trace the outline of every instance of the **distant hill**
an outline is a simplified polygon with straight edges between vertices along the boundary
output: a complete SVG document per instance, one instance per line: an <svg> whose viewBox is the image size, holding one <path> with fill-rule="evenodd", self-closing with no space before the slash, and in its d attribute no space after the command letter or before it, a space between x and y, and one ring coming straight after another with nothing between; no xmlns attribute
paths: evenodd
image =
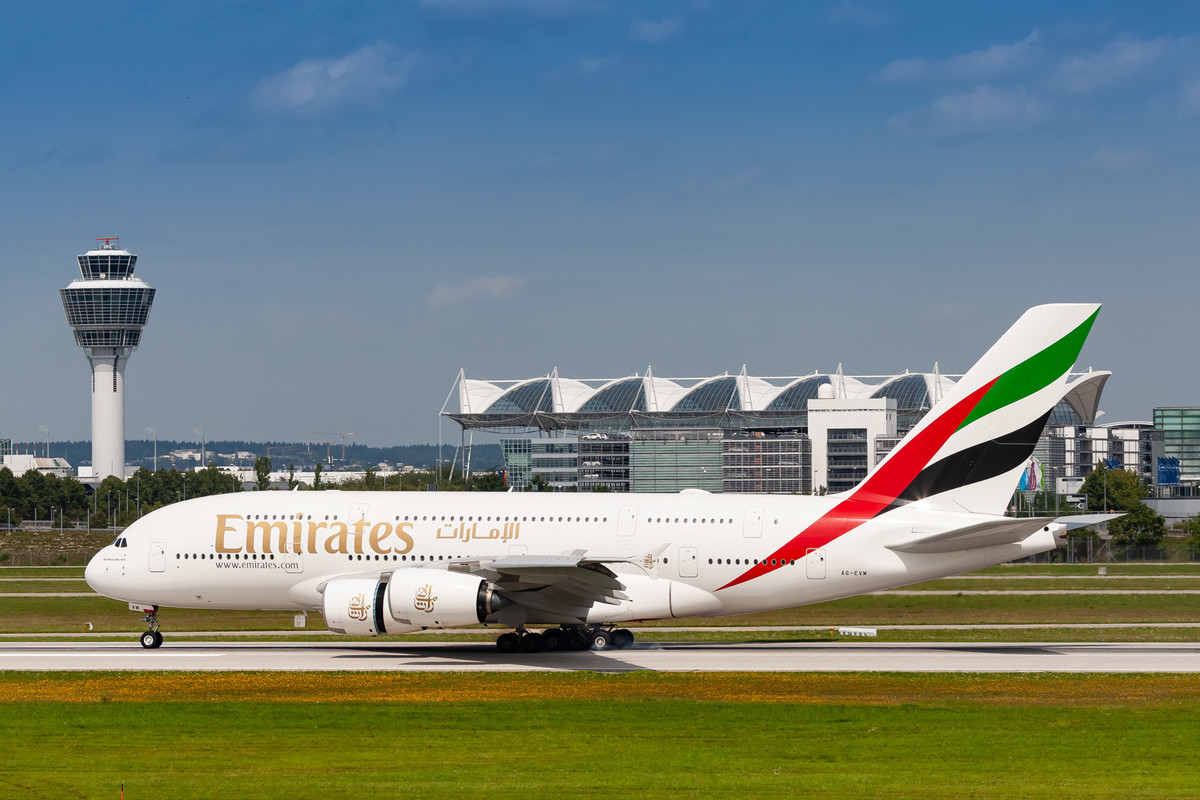
<svg viewBox="0 0 1200 800"><path fill-rule="evenodd" d="M242 464L249 467L258 456L269 455L276 469L294 463L297 469L311 469L318 461L328 468L364 468L381 463L409 465L431 469L438 461L438 445L431 444L379 447L347 443L343 462L341 444L325 445L277 442L219 441L205 442L207 461L222 465L239 463L235 456L238 452L251 454ZM74 467L91 461L91 441L50 442L49 455L64 458ZM174 451L199 451L200 443L168 440L158 440L157 447L159 468L196 466L196 461L178 459L173 462L169 454ZM473 448L472 471L486 471L502 465L503 457L499 444L480 444ZM154 449L153 440L126 440L126 461L152 469ZM442 445L442 459L447 462L455 456L454 446ZM33 443L14 443L14 451L31 452ZM37 445L39 454L43 453L46 444L40 441Z"/></svg>

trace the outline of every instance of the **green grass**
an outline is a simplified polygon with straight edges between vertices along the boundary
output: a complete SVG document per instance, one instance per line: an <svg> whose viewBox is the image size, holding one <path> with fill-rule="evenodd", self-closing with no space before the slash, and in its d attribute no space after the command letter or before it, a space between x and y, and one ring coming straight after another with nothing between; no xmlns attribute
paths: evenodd
<svg viewBox="0 0 1200 800"><path fill-rule="evenodd" d="M798 608L732 617L667 620L644 626L755 626L802 625L811 626L913 624L928 625L1043 623L1143 623L1200 621L1200 595L1153 594L1077 595L882 595L861 596ZM76 632L84 630L84 622L92 622L95 632L140 630L140 617L125 604L97 596L31 598L7 597L0 591L0 633ZM167 634L172 630L195 631L275 630L285 632L293 630L293 613L285 611L238 611L175 609L166 608L159 615ZM319 614L309 613L309 629L324 627Z"/></svg>
<svg viewBox="0 0 1200 800"><path fill-rule="evenodd" d="M85 566L37 567L0 566L0 577L7 578L51 577L56 578L83 578Z"/></svg>
<svg viewBox="0 0 1200 800"><path fill-rule="evenodd" d="M617 797L996 798L1184 798L1200 794L1200 775L1190 758L1200 744L1194 680L1157 697L1123 697L1124 686L1141 685L1128 676L1048 678L929 676L905 679L789 678L801 699L756 700L759 683L735 676L705 675L666 679L586 675L562 678L461 675L403 683L405 699L416 693L476 695L481 685L536 687L526 699L419 702L380 700L374 686L370 702L290 702L284 697L208 701L71 703L55 701L0 703L6 738L0 795L17 798L116 797L123 782L126 798L309 798L354 797L471 798L572 796ZM599 699L552 699L555 690L573 696L594 691ZM705 692L718 691L746 700L704 700ZM653 692L624 691L651 684Z"/></svg>
<svg viewBox="0 0 1200 800"><path fill-rule="evenodd" d="M1200 589L1200 575L1184 577L1151 576L1131 578L1121 577L1085 577L1030 576L983 580L967 578L953 578L930 581L900 588L904 591L938 590L977 591L1031 591L1104 590L1122 592L1138 590L1171 591Z"/></svg>
<svg viewBox="0 0 1200 800"><path fill-rule="evenodd" d="M68 578L61 580L7 580L0 583L0 594L23 592L34 592L43 593L56 592L93 593L92 589L81 579Z"/></svg>
<svg viewBox="0 0 1200 800"><path fill-rule="evenodd" d="M1109 575L1144 575L1173 574L1200 575L1200 563L1190 562L1140 562L1106 563L1099 562L1091 564L1038 564L1026 563L1001 565L980 570L972 574L989 575L1097 575L1100 568L1105 568Z"/></svg>

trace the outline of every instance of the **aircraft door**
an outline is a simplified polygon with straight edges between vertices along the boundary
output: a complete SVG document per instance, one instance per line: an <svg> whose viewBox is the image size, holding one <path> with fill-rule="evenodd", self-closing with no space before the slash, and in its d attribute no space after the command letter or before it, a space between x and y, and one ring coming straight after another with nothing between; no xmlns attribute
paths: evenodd
<svg viewBox="0 0 1200 800"><path fill-rule="evenodd" d="M638 508L633 506L623 506L620 510L620 514L618 520L618 535L624 537L631 537L636 533L637 517L637 512Z"/></svg>
<svg viewBox="0 0 1200 800"><path fill-rule="evenodd" d="M281 568L288 574L299 574L304 572L304 541L302 536L297 536L293 533L286 538L284 550L280 557L282 562Z"/></svg>
<svg viewBox="0 0 1200 800"><path fill-rule="evenodd" d="M154 572L164 572L166 564L166 542L153 542L150 544L149 557L149 571Z"/></svg>
<svg viewBox="0 0 1200 800"><path fill-rule="evenodd" d="M689 578L693 578L698 576L698 552L696 547L690 546L679 547L678 557L679 561L679 571L680 577Z"/></svg>
<svg viewBox="0 0 1200 800"><path fill-rule="evenodd" d="M809 579L824 579L826 576L826 569L825 552L823 548L809 548L806 552L805 560L806 568L806 574Z"/></svg>
<svg viewBox="0 0 1200 800"><path fill-rule="evenodd" d="M747 510L744 522L743 531L744 538L756 538L761 537L763 520L764 508L760 507L755 507Z"/></svg>

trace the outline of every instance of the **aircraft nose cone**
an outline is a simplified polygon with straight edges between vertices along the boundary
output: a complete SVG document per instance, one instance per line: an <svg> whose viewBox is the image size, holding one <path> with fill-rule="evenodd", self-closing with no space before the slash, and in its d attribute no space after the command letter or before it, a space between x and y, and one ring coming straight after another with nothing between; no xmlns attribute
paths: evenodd
<svg viewBox="0 0 1200 800"><path fill-rule="evenodd" d="M85 569L85 581L93 591L102 594L108 594L105 590L109 582L106 580L107 574L107 569L103 562L103 557L107 547L90 560Z"/></svg>

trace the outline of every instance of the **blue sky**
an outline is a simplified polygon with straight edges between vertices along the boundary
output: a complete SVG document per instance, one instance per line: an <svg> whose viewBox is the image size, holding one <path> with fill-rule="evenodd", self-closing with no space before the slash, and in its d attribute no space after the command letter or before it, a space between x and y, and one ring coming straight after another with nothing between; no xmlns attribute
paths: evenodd
<svg viewBox="0 0 1200 800"><path fill-rule="evenodd" d="M1029 304L1073 299L1106 303L1080 365L1113 370L1103 404L1109 420L1149 418L1153 405L1200 404L1200 379L1188 356L1197 337L1196 286L1200 196L1200 9L1190 4L782 2L559 0L418 0L414 2L45 3L8 6L0 33L0 85L8 122L0 131L0 211L6 224L0 326L0 432L18 439L90 437L87 366L66 325L57 291L77 274L74 256L109 234L140 256L138 274L160 290L141 346L127 370L127 436L188 439L202 425L211 439L303 440L323 432L353 431L367 444L435 441L438 412L460 366L478 378L532 377L556 367L571 377L617 377L652 365L660 376L697 376L748 368L763 376L845 368L852 373L966 369Z"/></svg>

